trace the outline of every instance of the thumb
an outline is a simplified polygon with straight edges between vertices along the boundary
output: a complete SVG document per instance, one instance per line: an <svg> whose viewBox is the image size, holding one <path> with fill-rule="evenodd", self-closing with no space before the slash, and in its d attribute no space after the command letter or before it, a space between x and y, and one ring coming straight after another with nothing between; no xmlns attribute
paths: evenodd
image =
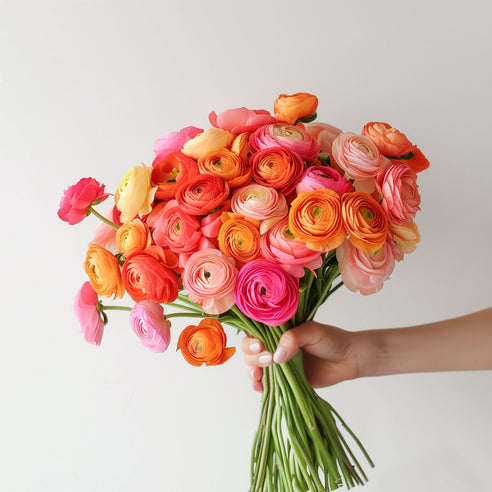
<svg viewBox="0 0 492 492"><path fill-rule="evenodd" d="M308 322L294 328L287 330L281 337L273 357L274 362L279 363L285 362L298 352L299 349L307 345L313 344L317 342L319 338L315 329L314 322Z"/></svg>

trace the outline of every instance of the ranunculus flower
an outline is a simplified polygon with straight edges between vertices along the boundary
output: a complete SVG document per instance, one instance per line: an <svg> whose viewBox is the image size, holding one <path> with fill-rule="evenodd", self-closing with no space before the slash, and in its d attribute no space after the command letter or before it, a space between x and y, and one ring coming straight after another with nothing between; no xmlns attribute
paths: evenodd
<svg viewBox="0 0 492 492"><path fill-rule="evenodd" d="M269 229L261 238L261 253L262 257L274 263L280 264L282 268L294 277L299 278L304 277L304 267L313 271L322 265L322 258L320 253L308 248L305 243L296 239L290 231L287 218L282 220Z"/></svg>
<svg viewBox="0 0 492 492"><path fill-rule="evenodd" d="M420 150L416 146L412 152L413 156L409 159L391 159L391 162L396 163L401 163L405 164L411 168L414 172L418 173L428 168L430 164L428 160Z"/></svg>
<svg viewBox="0 0 492 492"><path fill-rule="evenodd" d="M296 188L297 193L306 192L324 188L333 190L340 195L354 191L354 188L351 182L347 181L347 179L343 177L335 170L327 166L311 166L306 169L302 175L300 180Z"/></svg>
<svg viewBox="0 0 492 492"><path fill-rule="evenodd" d="M178 281L172 269L165 265L159 257L149 249L149 251L133 253L126 259L122 269L122 277L126 290L135 302L139 302L145 300L152 300L158 303L167 303L172 302L177 298L179 287Z"/></svg>
<svg viewBox="0 0 492 492"><path fill-rule="evenodd" d="M150 246L152 240L148 226L139 219L137 218L124 224L118 229L116 237L117 250L125 256L129 256L131 253L144 250Z"/></svg>
<svg viewBox="0 0 492 492"><path fill-rule="evenodd" d="M227 200L221 204L216 211L210 213L201 219L200 226L201 224L201 231L202 235L208 238L214 239L218 237L219 231L221 226L223 222L222 217L223 212L229 211L231 204L231 200Z"/></svg>
<svg viewBox="0 0 492 492"><path fill-rule="evenodd" d="M261 127L251 134L249 140L249 145L254 152L268 148L277 147L282 147L299 154L302 159L310 162L317 158L319 151L319 145L315 139L301 128L296 126L281 124L274 124Z"/></svg>
<svg viewBox="0 0 492 492"><path fill-rule="evenodd" d="M378 292L383 286L384 281L389 279L395 265L395 260L391 246L386 242L375 253L366 253L355 247L347 240L336 250L336 253L342 280L347 288L354 292L359 290L361 294L366 295L372 294Z"/></svg>
<svg viewBox="0 0 492 492"><path fill-rule="evenodd" d="M289 229L295 238L306 243L307 247L315 251L324 252L335 249L342 243L346 236L346 231L342 222L341 203L340 197L335 191L327 189L320 189L305 193L300 193L292 203L289 213Z"/></svg>
<svg viewBox="0 0 492 492"><path fill-rule="evenodd" d="M191 126L182 129L176 132L168 132L159 137L154 144L154 152L157 157L163 157L173 152L177 152L181 150L186 142L204 131L204 130Z"/></svg>
<svg viewBox="0 0 492 492"><path fill-rule="evenodd" d="M414 171L404 164L393 164L388 168L377 176L376 181L376 188L383 198L381 205L387 216L390 223L401 225L408 225L412 223L416 213L420 208L420 196L418 191L417 176Z"/></svg>
<svg viewBox="0 0 492 492"><path fill-rule="evenodd" d="M245 315L252 319L271 326L278 326L288 321L296 313L299 299L298 280L289 274L279 265L263 259L257 259L246 264L239 272L234 291L234 299L237 306Z"/></svg>
<svg viewBox="0 0 492 492"><path fill-rule="evenodd" d="M105 185L101 184L95 179L90 177L86 177L79 180L76 184L69 187L65 190L60 202L58 213L60 219L72 225L79 223L90 214L90 210L91 205L95 205L105 200L110 195L105 192Z"/></svg>
<svg viewBox="0 0 492 492"><path fill-rule="evenodd" d="M91 344L100 345L102 338L104 327L104 322L97 308L98 300L98 295L92 287L90 282L85 282L77 294L74 301L73 308L80 325L80 329L83 334L86 341Z"/></svg>
<svg viewBox="0 0 492 492"><path fill-rule="evenodd" d="M250 132L245 132L236 136L230 146L230 150L235 153L239 155L242 159L248 162L251 155L251 150L249 146L249 140Z"/></svg>
<svg viewBox="0 0 492 492"><path fill-rule="evenodd" d="M125 291L121 276L119 264L117 258L109 251L97 245L93 244L89 246L84 264L84 269L88 276L90 283L93 288L100 296L105 297L113 296L114 299L123 297Z"/></svg>
<svg viewBox="0 0 492 492"><path fill-rule="evenodd" d="M235 352L235 347L226 347L227 341L226 335L220 322L213 318L204 318L197 326L191 325L185 328L180 335L177 346L177 350L181 350L183 356L187 362L194 366L200 366L204 363L209 366L220 365L227 361Z"/></svg>
<svg viewBox="0 0 492 492"><path fill-rule="evenodd" d="M270 188L254 183L235 190L232 196L231 203L232 211L249 218L261 221L260 228L260 234L264 234L271 226L287 215L288 211L288 206L285 198L283 194L277 192L274 188Z"/></svg>
<svg viewBox="0 0 492 492"><path fill-rule="evenodd" d="M342 198L342 213L344 225L349 235L350 242L356 247L367 253L374 253L381 248L386 240L388 232L388 221L385 212L376 200L369 194L362 192L346 193Z"/></svg>
<svg viewBox="0 0 492 492"><path fill-rule="evenodd" d="M218 235L218 241L219 249L227 256L234 258L238 263L238 267L258 257L260 250L260 234L258 228L251 219L246 218L238 214L230 214L228 219L223 222Z"/></svg>
<svg viewBox="0 0 492 492"><path fill-rule="evenodd" d="M266 110L251 110L244 107L240 108L232 109L223 112L218 115L214 112L209 113L209 120L212 126L229 132L235 135L245 132L250 132L255 131L258 127L276 122L275 118Z"/></svg>
<svg viewBox="0 0 492 492"><path fill-rule="evenodd" d="M226 182L218 176L213 174L200 174L181 184L178 188L176 194L176 200L181 208L186 212L192 215L204 215L221 205L229 197L229 188Z"/></svg>
<svg viewBox="0 0 492 492"><path fill-rule="evenodd" d="M227 131L217 128L210 128L199 134L192 139L186 142L182 149L182 152L194 159L197 160L204 154L224 148L229 146L234 139L234 135Z"/></svg>
<svg viewBox="0 0 492 492"><path fill-rule="evenodd" d="M339 135L333 142L332 150L333 156L337 163L347 176L353 179L365 180L373 178L390 164L390 161L380 153L374 142L368 137L348 132Z"/></svg>
<svg viewBox="0 0 492 492"><path fill-rule="evenodd" d="M389 227L390 235L398 248L403 254L408 254L412 252L416 249L417 245L420 241L420 236L417 225L414 223L407 225L399 225L390 223Z"/></svg>
<svg viewBox="0 0 492 492"><path fill-rule="evenodd" d="M148 300L144 300L134 305L131 311L129 319L130 324L133 330L145 347L156 353L161 353L166 350L170 342L170 331L171 323L165 318L163 306L154 301Z"/></svg>
<svg viewBox="0 0 492 492"><path fill-rule="evenodd" d="M177 186L181 183L199 174L199 169L196 161L181 152L173 152L163 156L159 156L155 158L152 165L153 169L151 175L151 182L158 186L155 197L160 200L169 200L174 198Z"/></svg>
<svg viewBox="0 0 492 492"><path fill-rule="evenodd" d="M116 244L116 239L117 229L101 221L97 225L94 230L94 236L93 240L89 242L89 245L96 244L106 249L115 255L118 251ZM113 206L103 215L108 219L118 225L122 224L117 224L119 216L119 212L117 210L115 206ZM118 212L118 216L116 216L115 211Z"/></svg>
<svg viewBox="0 0 492 492"><path fill-rule="evenodd" d="M294 125L300 118L311 116L315 114L318 106L318 100L316 96L306 93L297 93L293 95L280 94L274 103L274 111L277 121L284 122L290 125Z"/></svg>
<svg viewBox="0 0 492 492"><path fill-rule="evenodd" d="M118 209L121 213L121 220L123 223L131 220L139 214L144 215L148 214L152 209L151 204L152 204L157 187L151 185L151 178L152 168L143 164L140 166L134 166L125 174L115 194L115 202Z"/></svg>
<svg viewBox="0 0 492 492"><path fill-rule="evenodd" d="M215 249L205 249L192 254L186 263L182 277L183 286L188 291L190 300L202 306L204 312L208 314L221 314L227 311L234 305L234 301L232 293L237 276L237 272L234 259L226 256L220 251Z"/></svg>
<svg viewBox="0 0 492 492"><path fill-rule="evenodd" d="M343 131L335 127L325 123L318 122L314 123L310 123L305 125L305 131L309 134L315 138L320 146L320 152L329 154L330 156L332 153L332 145L335 138Z"/></svg>
<svg viewBox="0 0 492 492"><path fill-rule="evenodd" d="M304 167L304 163L301 157L296 153L281 147L263 149L257 152L251 157L251 164L253 172L253 177L256 182L261 185L275 188L284 195L288 195L293 192L302 174Z"/></svg>
<svg viewBox="0 0 492 492"><path fill-rule="evenodd" d="M247 161L232 151L224 148L204 154L199 158L198 165L201 173L206 173L215 174L228 183L229 188L236 188L244 185L250 181L251 177L251 170Z"/></svg>

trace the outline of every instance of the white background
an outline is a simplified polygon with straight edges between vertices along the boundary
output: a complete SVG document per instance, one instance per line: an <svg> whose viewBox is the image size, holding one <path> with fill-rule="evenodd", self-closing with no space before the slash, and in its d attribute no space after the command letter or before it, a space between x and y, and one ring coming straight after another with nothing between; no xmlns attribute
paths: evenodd
<svg viewBox="0 0 492 492"><path fill-rule="evenodd" d="M321 309L317 319L353 330L402 326L462 315L491 305L491 91L492 84L490 4L485 1L251 1L41 1L32 3L0 0L0 197L2 208L1 240L0 411L0 490L5 491L121 491L223 492L247 490L250 448L258 417L260 397L250 387L240 350L227 365L211 368L189 367L173 348L158 356L143 348L129 327L126 314L112 314L100 348L85 344L72 311L72 299L86 277L81 266L96 218L70 228L55 216L62 191L83 176L94 176L113 191L128 168L153 159L153 142L160 134L190 125L208 127L207 113L242 106L272 110L277 94L308 91L319 96L319 120L358 133L368 120L387 121L406 133L430 159L432 168L418 176L423 208L416 218L423 239L417 251L401 262L381 293L368 298L342 290ZM366 492L490 491L492 373L472 372L391 376L346 382L320 392L337 408L365 444L375 462ZM173 323L173 347L185 323ZM238 345L241 339L229 330L230 343Z"/></svg>

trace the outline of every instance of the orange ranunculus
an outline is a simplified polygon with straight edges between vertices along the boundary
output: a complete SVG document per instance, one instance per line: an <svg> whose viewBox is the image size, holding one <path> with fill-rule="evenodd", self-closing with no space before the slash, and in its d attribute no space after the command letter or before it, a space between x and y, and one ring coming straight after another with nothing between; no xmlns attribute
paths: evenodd
<svg viewBox="0 0 492 492"><path fill-rule="evenodd" d="M185 181L194 176L199 174L199 170L196 161L181 152L174 152L161 156L157 156L152 164L153 168L151 176L152 183L158 186L155 197L160 200L169 200L173 198L178 184Z"/></svg>
<svg viewBox="0 0 492 492"><path fill-rule="evenodd" d="M306 93L297 93L293 95L280 94L275 101L274 106L274 111L277 121L284 122L292 126L298 119L314 115L317 109L318 101L316 96Z"/></svg>
<svg viewBox="0 0 492 492"><path fill-rule="evenodd" d="M388 221L385 213L380 204L369 194L362 192L345 193L342 198L342 213L344 225L349 235L350 242L357 248L367 253L373 254L383 245L386 240L388 232Z"/></svg>
<svg viewBox="0 0 492 492"><path fill-rule="evenodd" d="M412 151L413 156L408 159L390 159L394 163L403 163L410 167L416 174L426 169L430 166L430 162L428 160L420 150L416 146Z"/></svg>
<svg viewBox="0 0 492 492"><path fill-rule="evenodd" d="M230 146L230 150L235 153L239 155L246 161L248 161L251 155L251 150L248 143L251 132L244 132L236 136L234 140Z"/></svg>
<svg viewBox="0 0 492 492"><path fill-rule="evenodd" d="M124 224L118 229L116 236L116 244L119 251L121 253L125 256L129 256L131 253L144 250L149 247L152 241L149 229L146 224L139 219L137 217L131 221Z"/></svg>
<svg viewBox="0 0 492 492"><path fill-rule="evenodd" d="M227 256L234 258L241 265L258 257L260 250L261 241L258 226L258 222L244 217L239 214L222 214L225 220L219 231L218 238L219 249Z"/></svg>
<svg viewBox="0 0 492 492"><path fill-rule="evenodd" d="M320 189L309 192L300 193L292 203L289 215L289 229L295 237L297 239L305 242L310 249L317 251L325 252L337 248L344 240L346 236L346 231L342 222L341 203L340 196L334 191L327 189Z"/></svg>
<svg viewBox="0 0 492 492"><path fill-rule="evenodd" d="M302 175L304 168L304 163L301 157L296 153L284 148L278 147L275 147L257 151L253 156L251 160L254 180L259 184L276 189L284 195L289 195L296 187Z"/></svg>
<svg viewBox="0 0 492 492"><path fill-rule="evenodd" d="M198 326L191 325L185 328L182 332L178 340L177 349L181 351L183 356L187 362L194 366L200 366L204 363L209 366L222 364L228 360L235 352L235 347L226 347L227 339L223 328L220 322L213 318L206 318L201 320Z"/></svg>
<svg viewBox="0 0 492 492"><path fill-rule="evenodd" d="M251 171L247 162L239 155L225 148L215 151L209 152L201 156L197 163L201 173L207 173L216 174L226 181L231 189L241 186L249 182L251 177Z"/></svg>
<svg viewBox="0 0 492 492"><path fill-rule="evenodd" d="M234 139L234 135L227 131L217 128L210 128L199 134L185 143L181 151L185 154L196 160L198 160L202 155L212 151L215 151L230 145Z"/></svg>
<svg viewBox="0 0 492 492"><path fill-rule="evenodd" d="M114 299L123 297L125 291L121 276L119 264L117 259L112 253L98 245L93 244L89 246L84 264L84 269L94 290L103 297L109 297L113 295Z"/></svg>
<svg viewBox="0 0 492 492"><path fill-rule="evenodd" d="M389 223L389 227L390 235L398 248L403 254L409 254L415 250L420 240L420 235L416 224L414 223L407 225L398 225Z"/></svg>

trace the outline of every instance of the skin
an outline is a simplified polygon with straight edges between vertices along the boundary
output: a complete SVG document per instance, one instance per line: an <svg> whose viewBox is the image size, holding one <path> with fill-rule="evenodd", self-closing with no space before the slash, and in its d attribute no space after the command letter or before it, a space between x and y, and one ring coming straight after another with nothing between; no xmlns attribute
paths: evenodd
<svg viewBox="0 0 492 492"><path fill-rule="evenodd" d="M324 387L355 378L407 373L474 370L492 370L492 307L465 316L441 321L403 328L370 330L351 332L333 326L311 321L288 331L281 337L276 351L273 355L266 351L260 341L246 336L242 342L242 347L254 390L263 391L262 377L263 368L274 363L283 363L302 349L305 374L313 387Z"/></svg>

